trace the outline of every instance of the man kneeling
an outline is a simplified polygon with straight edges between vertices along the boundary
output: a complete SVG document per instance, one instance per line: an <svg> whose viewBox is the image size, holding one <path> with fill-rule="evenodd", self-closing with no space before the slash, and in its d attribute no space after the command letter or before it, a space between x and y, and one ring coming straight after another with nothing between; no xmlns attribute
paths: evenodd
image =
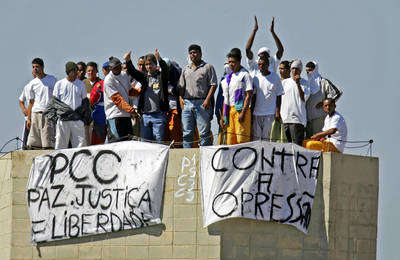
<svg viewBox="0 0 400 260"><path fill-rule="evenodd" d="M345 143L347 139L347 130L346 123L342 115L335 111L336 106L335 101L331 98L326 98L323 103L323 108L327 115L324 122L324 126L321 132L314 134L310 139L303 141L303 147L314 150L320 150L324 152L343 152Z"/></svg>

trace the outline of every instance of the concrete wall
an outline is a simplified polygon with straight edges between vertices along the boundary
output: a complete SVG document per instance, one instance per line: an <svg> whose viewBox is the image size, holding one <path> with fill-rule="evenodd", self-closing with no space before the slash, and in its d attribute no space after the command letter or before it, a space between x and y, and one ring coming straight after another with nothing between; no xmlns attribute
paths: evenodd
<svg viewBox="0 0 400 260"><path fill-rule="evenodd" d="M163 224L137 230L106 234L49 243L34 247L30 245L30 225L25 192L32 158L45 151L18 151L0 158L0 259L29 259L279 259L358 259L363 260L376 259L376 250L378 195L378 159L374 158L332 153L324 153L313 207L309 234L305 235L294 227L275 223L243 219L232 219L217 223L206 229L202 229L202 220L198 172L199 153L197 149L175 149L170 152L165 189L162 220ZM193 165L196 169L196 176L192 179L187 176L183 177ZM186 158L192 161L192 165L181 172L182 161Z"/></svg>

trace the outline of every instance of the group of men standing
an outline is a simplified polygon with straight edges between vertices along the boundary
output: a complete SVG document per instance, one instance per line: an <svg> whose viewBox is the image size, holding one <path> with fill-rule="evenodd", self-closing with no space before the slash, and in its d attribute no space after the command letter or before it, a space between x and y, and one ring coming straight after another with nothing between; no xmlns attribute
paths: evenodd
<svg viewBox="0 0 400 260"><path fill-rule="evenodd" d="M26 148L59 149L104 143L107 135L108 142L126 140L132 136L139 136L146 141L174 141L178 144L182 142L184 148L193 147L198 137L200 146L212 145L211 122L214 112L220 126L218 144L236 144L258 139L277 141L270 136L275 124L283 129L281 138L312 149L328 149L342 152L347 136L346 124L342 116L335 111L335 102L342 94L341 90L318 73L318 64L312 61L306 64L308 80L301 78L303 66L300 60L286 61L280 62L284 52L282 44L275 32L273 18L270 30L278 50L274 56L267 47L261 48L255 56L251 50L258 27L258 22L255 16L255 26L246 46L247 69L241 65L242 54L239 48L233 48L227 55L227 61L222 79L218 88L218 81L214 67L203 60L201 46L193 44L188 47L189 62L182 70L176 62L162 57L158 51L139 58L136 69L133 65L130 52L124 55L124 64L118 58L110 57L109 61L103 64L104 81L97 76L98 70L96 63L70 62L66 64L66 78L58 81L52 76L45 74L43 61L38 57L32 61L32 73L35 78L26 85L20 99L20 105L23 112L27 117L25 130L30 130L26 142ZM217 102L214 102L214 92L218 89ZM278 65L280 76L277 74ZM29 105L25 107L25 100Z"/></svg>
<svg viewBox="0 0 400 260"><path fill-rule="evenodd" d="M219 144L235 144L260 139L271 141L292 142L310 149L329 151L343 152L344 144L347 139L347 128L343 117L335 111L335 103L343 92L330 81L319 74L317 62L311 61L307 63L306 68L308 80L301 78L303 67L301 60L281 61L284 51L282 44L274 30L274 18L271 24L270 31L275 41L278 50L274 56L267 47L260 48L256 58L251 49L258 27L258 22L255 16L255 25L246 46L246 58L248 70L241 66L242 55L240 49L234 47L227 55L227 64L220 86L217 99L216 113L220 126L220 133ZM272 134L277 128L283 129L277 134ZM279 65L280 78L276 73Z"/></svg>

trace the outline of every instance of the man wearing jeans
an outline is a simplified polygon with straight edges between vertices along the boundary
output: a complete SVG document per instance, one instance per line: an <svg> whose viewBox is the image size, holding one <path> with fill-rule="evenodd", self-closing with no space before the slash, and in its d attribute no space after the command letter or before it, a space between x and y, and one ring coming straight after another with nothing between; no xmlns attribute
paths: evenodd
<svg viewBox="0 0 400 260"><path fill-rule="evenodd" d="M124 57L126 62L128 73L132 78L141 83L142 91L140 92L138 108L142 114L141 131L142 139L145 141L150 140L160 141L158 142L164 141L164 135L166 123L166 118L165 113L168 112L169 107L168 102L168 67L164 60L161 57L157 48L154 54L149 54L144 57L146 70L145 72L141 72L134 67L131 61L130 52ZM160 65L161 71L157 69L157 60Z"/></svg>
<svg viewBox="0 0 400 260"><path fill-rule="evenodd" d="M199 132L201 146L211 145L211 138L210 134L213 98L213 97L217 84L217 79L214 67L202 60L202 56L201 47L195 44L191 44L188 49L190 59L192 63L189 65L185 66L180 77L179 84L180 94L181 92L180 101L182 112L183 144L184 149L193 147L193 138L197 124Z"/></svg>

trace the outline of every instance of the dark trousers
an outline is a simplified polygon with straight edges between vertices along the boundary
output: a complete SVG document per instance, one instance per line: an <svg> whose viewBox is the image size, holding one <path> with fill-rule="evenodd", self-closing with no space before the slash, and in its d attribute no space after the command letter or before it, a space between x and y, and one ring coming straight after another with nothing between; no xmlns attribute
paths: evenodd
<svg viewBox="0 0 400 260"><path fill-rule="evenodd" d="M29 131L31 131L27 128L26 123L27 125L27 121L25 121L24 126L23 134L22 139L23 137L22 142L22 150L26 150L28 149L27 146L27 140L29 135Z"/></svg>
<svg viewBox="0 0 400 260"><path fill-rule="evenodd" d="M130 140L128 135L132 135L133 131L131 119L130 117L119 117L108 120L107 121L107 132L108 142L110 143L120 141Z"/></svg>
<svg viewBox="0 0 400 260"><path fill-rule="evenodd" d="M292 123L284 123L283 125L288 142L292 142L297 144L301 146L304 139L304 133L305 129L303 125L302 124Z"/></svg>

